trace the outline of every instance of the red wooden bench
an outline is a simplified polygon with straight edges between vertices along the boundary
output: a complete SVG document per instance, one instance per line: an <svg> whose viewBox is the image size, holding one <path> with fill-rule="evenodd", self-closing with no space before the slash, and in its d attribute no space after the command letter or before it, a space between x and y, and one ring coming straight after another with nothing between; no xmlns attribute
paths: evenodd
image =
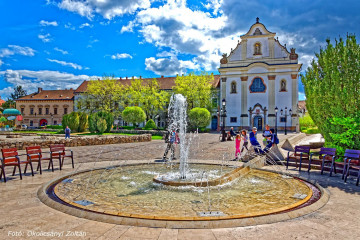
<svg viewBox="0 0 360 240"><path fill-rule="evenodd" d="M310 150L310 146L295 146L295 152L291 154L288 151L287 160L286 169L288 169L288 166L292 166L299 167L299 171L301 171L302 164L305 163L309 163Z"/></svg>
<svg viewBox="0 0 360 240"><path fill-rule="evenodd" d="M329 168L328 168L330 172L330 170L333 159L335 159L336 155L336 148L324 148L324 147L320 149L320 152L315 152L310 154L309 166L308 167L308 172L310 172L311 168L315 166L316 167L317 166L321 167L321 173L322 175L326 164L328 164Z"/></svg>
<svg viewBox="0 0 360 240"><path fill-rule="evenodd" d="M23 164L30 164L32 175L33 176L34 176L33 169L32 165L31 160L28 159L25 161L20 160L19 156L27 155L25 154L18 155L17 148L8 148L6 149L1 149L2 155L1 161L2 167L1 166L2 169L0 177L0 180L4 175L4 182L6 182L5 167L10 166L14 166L13 174L12 174L14 177L15 173L17 167L19 171L20 179L22 180L21 168L20 165ZM26 167L24 173L25 174L26 172Z"/></svg>
<svg viewBox="0 0 360 240"><path fill-rule="evenodd" d="M50 145L50 156L53 160L55 158L59 158L60 171L61 169L62 171L62 167L64 163L64 159L67 158L71 158L72 164L72 168L74 168L73 151L71 150L66 150L64 144L57 144L55 145ZM68 154L66 154L66 152L71 152Z"/></svg>
<svg viewBox="0 0 360 240"><path fill-rule="evenodd" d="M54 172L53 160L50 154L50 157L44 157L40 146L29 146L31 147L26 147L27 156L29 161L34 162L38 162L37 171L41 170L40 171L40 174L42 174L42 169L41 162L44 161L49 161L48 169L50 169L50 165L52 168L52 172ZM27 168L27 163L26 166Z"/></svg>

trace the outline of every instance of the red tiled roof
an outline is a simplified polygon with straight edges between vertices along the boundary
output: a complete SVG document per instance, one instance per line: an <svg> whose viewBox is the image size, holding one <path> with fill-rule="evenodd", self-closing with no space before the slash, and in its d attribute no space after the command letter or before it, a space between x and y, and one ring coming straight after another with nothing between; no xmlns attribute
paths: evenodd
<svg viewBox="0 0 360 240"><path fill-rule="evenodd" d="M165 90L171 90L175 85L175 81L176 77L162 77L160 78L154 78L158 81L160 89ZM75 93L82 93L86 91L88 83L91 82L85 80L75 91ZM219 87L220 77L220 75L214 75L214 80L212 83L215 88ZM122 84L125 85L131 85L131 81L134 79L118 79L117 81ZM153 78L142 78L143 83L145 83L150 80L155 79Z"/></svg>
<svg viewBox="0 0 360 240"><path fill-rule="evenodd" d="M7 102L5 100L1 99L1 95L0 98L0 107L3 103Z"/></svg>
<svg viewBox="0 0 360 240"><path fill-rule="evenodd" d="M74 96L74 90L72 89L70 90L43 90L39 92L36 92L20 98L15 101L28 100L73 100Z"/></svg>

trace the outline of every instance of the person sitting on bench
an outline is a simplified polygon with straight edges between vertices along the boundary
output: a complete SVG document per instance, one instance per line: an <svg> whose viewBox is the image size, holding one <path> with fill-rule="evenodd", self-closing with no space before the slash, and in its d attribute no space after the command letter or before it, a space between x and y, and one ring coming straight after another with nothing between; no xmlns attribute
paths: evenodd
<svg viewBox="0 0 360 240"><path fill-rule="evenodd" d="M259 154L264 154L264 152L261 147L261 146L257 140L256 136L257 132L257 128L255 127L253 127L252 132L251 131L249 135L250 139L250 142L252 146L253 146L256 153Z"/></svg>

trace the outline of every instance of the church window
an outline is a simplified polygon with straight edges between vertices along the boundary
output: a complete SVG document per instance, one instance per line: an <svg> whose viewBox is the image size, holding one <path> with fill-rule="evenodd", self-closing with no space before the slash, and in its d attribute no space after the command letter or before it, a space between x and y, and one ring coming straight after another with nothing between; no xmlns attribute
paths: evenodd
<svg viewBox="0 0 360 240"><path fill-rule="evenodd" d="M284 79L282 79L280 83L280 92L286 92L287 91L286 88L286 80Z"/></svg>
<svg viewBox="0 0 360 240"><path fill-rule="evenodd" d="M231 92L229 93L237 93L237 89L235 88L237 88L236 83L234 80L231 84Z"/></svg>
<svg viewBox="0 0 360 240"><path fill-rule="evenodd" d="M286 122L286 117L280 117L280 122Z"/></svg>
<svg viewBox="0 0 360 240"><path fill-rule="evenodd" d="M230 117L230 122L232 123L236 123L237 121L237 117Z"/></svg>
<svg viewBox="0 0 360 240"><path fill-rule="evenodd" d="M254 93L255 92L264 92L266 91L266 87L263 81L260 77L255 77L257 78L254 78L250 86L250 92Z"/></svg>
<svg viewBox="0 0 360 240"><path fill-rule="evenodd" d="M255 42L254 49L254 55L262 55L261 50L261 43L257 42L256 44Z"/></svg>

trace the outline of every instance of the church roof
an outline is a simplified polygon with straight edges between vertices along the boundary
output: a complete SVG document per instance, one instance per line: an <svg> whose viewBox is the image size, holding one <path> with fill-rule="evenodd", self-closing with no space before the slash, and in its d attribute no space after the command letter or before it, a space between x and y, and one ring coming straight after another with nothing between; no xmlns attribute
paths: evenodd
<svg viewBox="0 0 360 240"><path fill-rule="evenodd" d="M172 89L175 85L175 81L176 77L163 77L163 76L159 78L155 78L156 79L158 83L161 90L172 90ZM91 80L86 80L75 90L75 94L77 93L81 93L86 92L86 91L88 84ZM123 79L121 78L116 80L122 84L127 86L131 85L132 78L128 79ZM215 88L219 87L220 79L220 75L214 75L214 80L212 84ZM153 79L155 79L153 78L141 78L144 84Z"/></svg>
<svg viewBox="0 0 360 240"><path fill-rule="evenodd" d="M256 36L269 35L273 35L273 37L276 33L268 31L264 24L263 24L259 22L259 18L256 18L256 23L255 23L252 25L247 33L239 37L244 38L251 36ZM259 30L262 29L263 31Z"/></svg>

